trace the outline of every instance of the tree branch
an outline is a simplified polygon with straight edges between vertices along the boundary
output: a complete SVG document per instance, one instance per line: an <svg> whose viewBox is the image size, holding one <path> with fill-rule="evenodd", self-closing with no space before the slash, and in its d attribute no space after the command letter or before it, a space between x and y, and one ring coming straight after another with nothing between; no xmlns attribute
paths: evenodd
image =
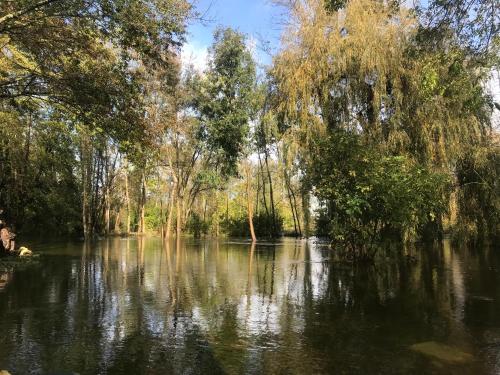
<svg viewBox="0 0 500 375"><path fill-rule="evenodd" d="M24 15L51 4L63 0L43 0L26 9L20 10L16 12L7 14L7 15L0 17L0 25L1 25L6 22L12 20L22 17Z"/></svg>

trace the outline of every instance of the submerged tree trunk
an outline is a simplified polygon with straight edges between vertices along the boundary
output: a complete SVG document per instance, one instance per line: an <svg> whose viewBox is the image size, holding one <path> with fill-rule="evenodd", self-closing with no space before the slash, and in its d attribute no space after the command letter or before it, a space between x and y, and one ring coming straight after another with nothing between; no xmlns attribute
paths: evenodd
<svg viewBox="0 0 500 375"><path fill-rule="evenodd" d="M299 235L298 232L297 221L294 208L293 206L293 202L291 196L290 188L287 182L287 194L292 213L293 220L294 226L294 233L296 237Z"/></svg>
<svg viewBox="0 0 500 375"><path fill-rule="evenodd" d="M253 221L253 209L252 207L253 203L251 197L251 179L250 166L248 165L245 167L246 171L246 177L247 203L247 207L249 226L252 242L256 242L257 239L255 233Z"/></svg>
<svg viewBox="0 0 500 375"><path fill-rule="evenodd" d="M146 187L145 176L144 171L141 176L141 188L140 209L140 222L139 233L143 234L143 232L144 234L146 229L145 226L145 214L146 194Z"/></svg>
<svg viewBox="0 0 500 375"><path fill-rule="evenodd" d="M180 238L182 230L182 209L181 207L182 203L182 199L179 186L177 186L176 203L176 234L177 238Z"/></svg>
<svg viewBox="0 0 500 375"><path fill-rule="evenodd" d="M121 221L121 210L117 211L116 213L114 225L114 232L115 234L119 233L120 229Z"/></svg>
<svg viewBox="0 0 500 375"><path fill-rule="evenodd" d="M216 204L215 206L215 210L212 217L214 218L215 225L215 229L216 237L219 237L220 229L220 217L218 213L219 211L218 207L219 201L219 196L220 192L216 190L215 195L215 200Z"/></svg>
<svg viewBox="0 0 500 375"><path fill-rule="evenodd" d="M268 215L269 217L269 211L267 203L266 188L266 181L262 164L260 153L258 153L259 165L262 176L262 192L263 202L267 217Z"/></svg>
<svg viewBox="0 0 500 375"><path fill-rule="evenodd" d="M84 238L87 239L89 234L87 216L88 195L87 186L87 178L85 168L85 166L82 166L82 218L82 222L83 228Z"/></svg>
<svg viewBox="0 0 500 375"><path fill-rule="evenodd" d="M164 238L165 235L164 234L165 227L164 216L163 197L160 197L160 232L161 238Z"/></svg>
<svg viewBox="0 0 500 375"><path fill-rule="evenodd" d="M290 177L285 166L284 173L284 178L287 190L290 205L293 217L295 230L295 234L300 237L302 236L302 232L299 213L297 207L297 203L295 194L292 186Z"/></svg>
<svg viewBox="0 0 500 375"><path fill-rule="evenodd" d="M269 183L270 193L270 201L271 207L272 221L273 225L272 232L273 237L278 235L278 230L277 226L276 215L274 197L273 186L271 174L269 167L267 150L265 150L265 162L267 173Z"/></svg>
<svg viewBox="0 0 500 375"><path fill-rule="evenodd" d="M261 185L261 178L260 173L257 173L257 181L256 198L256 213L259 214L259 200Z"/></svg>
<svg viewBox="0 0 500 375"><path fill-rule="evenodd" d="M292 196L294 209L297 222L298 231L299 237L302 237L302 231L300 217L297 206L298 207L295 194L291 186L290 187L290 191Z"/></svg>
<svg viewBox="0 0 500 375"><path fill-rule="evenodd" d="M107 186L106 185L105 200L105 231L106 235L110 235L110 214L111 208L109 187Z"/></svg>
<svg viewBox="0 0 500 375"><path fill-rule="evenodd" d="M89 148L90 148L89 142L86 135L82 134L81 154L81 158L82 180L82 222L84 238L88 239L90 235L89 216L89 185L91 169L91 160L90 152Z"/></svg>
<svg viewBox="0 0 500 375"><path fill-rule="evenodd" d="M106 141L104 156L104 169L105 167L104 175L105 179L104 186L104 220L105 234L108 235L110 234L111 218L111 189L112 179L109 147Z"/></svg>
<svg viewBox="0 0 500 375"><path fill-rule="evenodd" d="M171 237L171 230L173 215L174 208L175 192L175 185L173 185L170 195L169 210L166 226L165 233L164 231L166 239Z"/></svg>
<svg viewBox="0 0 500 375"><path fill-rule="evenodd" d="M164 196L164 193L166 193L166 188L164 192L164 190L162 187L161 179L159 173L158 176L158 182L160 197L159 196L160 204L160 232L161 238L165 238L165 225L164 208L164 204L163 200Z"/></svg>
<svg viewBox="0 0 500 375"><path fill-rule="evenodd" d="M191 212L191 207L188 205L186 208L186 198L183 198L181 202L181 210L182 214L181 229L186 227L186 226L190 212Z"/></svg>
<svg viewBox="0 0 500 375"><path fill-rule="evenodd" d="M125 196L127 209L126 224L126 235L130 234L131 211L131 207L129 190L128 169L128 163L127 159L124 160L125 180Z"/></svg>
<svg viewBox="0 0 500 375"><path fill-rule="evenodd" d="M310 237L310 221L311 217L310 212L310 196L308 191L302 191L302 206L304 218L304 233L306 237Z"/></svg>

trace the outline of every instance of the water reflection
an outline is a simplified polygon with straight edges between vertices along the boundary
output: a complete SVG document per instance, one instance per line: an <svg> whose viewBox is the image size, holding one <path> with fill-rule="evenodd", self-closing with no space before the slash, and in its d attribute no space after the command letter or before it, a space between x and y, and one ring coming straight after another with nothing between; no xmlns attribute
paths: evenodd
<svg viewBox="0 0 500 375"><path fill-rule="evenodd" d="M0 292L2 292L6 287L8 285L12 278L12 272L8 270L0 270Z"/></svg>
<svg viewBox="0 0 500 375"><path fill-rule="evenodd" d="M405 261L387 262L376 267L360 268L334 262L330 250L301 241L286 240L280 243L255 245L233 242L180 240L172 242L140 237L135 239L110 239L87 245L48 245L40 250L45 253L42 267L18 270L9 276L10 283L0 284L0 368L7 368L14 374L74 371L83 374L247 373L251 374L268 373L365 373L404 374L420 373L478 374L497 373L500 369L500 262L497 254L453 249L446 242L441 249L419 249L417 264ZM474 355L474 360L459 364L410 350L413 344L433 342Z"/></svg>

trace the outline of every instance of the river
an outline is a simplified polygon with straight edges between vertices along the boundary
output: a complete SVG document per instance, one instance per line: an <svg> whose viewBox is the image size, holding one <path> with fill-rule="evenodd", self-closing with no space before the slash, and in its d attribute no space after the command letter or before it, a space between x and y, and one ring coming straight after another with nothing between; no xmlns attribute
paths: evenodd
<svg viewBox="0 0 500 375"><path fill-rule="evenodd" d="M387 374L500 374L500 252L493 249L454 249L448 242L432 249L417 249L413 260L387 260L374 266L355 266L334 261L332 250L311 241L283 240L277 243L264 243L254 246L239 240L184 240L164 243L158 238L111 238L92 243L50 243L34 245L35 251L41 254L40 260L7 272L0 269L0 369L8 370L13 374Z"/></svg>

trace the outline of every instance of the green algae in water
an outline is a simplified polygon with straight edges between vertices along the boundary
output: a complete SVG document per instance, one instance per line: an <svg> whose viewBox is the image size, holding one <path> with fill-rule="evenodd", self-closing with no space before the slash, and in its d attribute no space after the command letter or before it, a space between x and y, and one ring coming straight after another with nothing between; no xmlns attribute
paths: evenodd
<svg viewBox="0 0 500 375"><path fill-rule="evenodd" d="M457 348L433 341L429 341L431 342L426 342L415 344L409 347L411 350L415 351L438 360L450 363L464 363L472 361L474 358L471 354L464 352Z"/></svg>

